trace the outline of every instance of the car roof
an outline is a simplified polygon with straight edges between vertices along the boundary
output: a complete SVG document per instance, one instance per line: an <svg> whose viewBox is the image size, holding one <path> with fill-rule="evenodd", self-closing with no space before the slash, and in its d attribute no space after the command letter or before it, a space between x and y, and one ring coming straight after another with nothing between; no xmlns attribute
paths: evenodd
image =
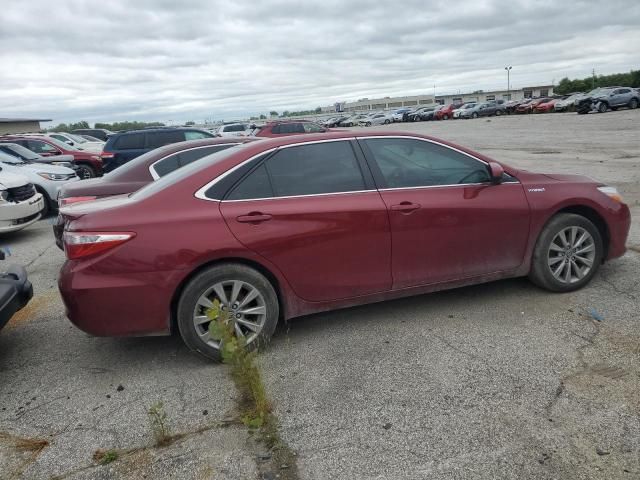
<svg viewBox="0 0 640 480"><path fill-rule="evenodd" d="M126 130L117 132L110 136L111 139L119 135L127 134L140 133L171 131L201 131L205 132L207 131L200 128L194 127L147 127L142 129L138 129Z"/></svg>

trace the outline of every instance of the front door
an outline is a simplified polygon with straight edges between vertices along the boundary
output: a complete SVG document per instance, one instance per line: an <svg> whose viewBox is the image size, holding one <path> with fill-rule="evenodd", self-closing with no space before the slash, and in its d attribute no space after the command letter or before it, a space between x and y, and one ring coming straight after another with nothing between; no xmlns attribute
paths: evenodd
<svg viewBox="0 0 640 480"><path fill-rule="evenodd" d="M381 189L381 195L388 209L392 233L392 268L394 289L448 281L514 269L522 264L529 234L529 207L521 184L514 178L506 175L503 183L497 185L490 183L487 164L464 153L443 145L424 140L393 137L360 139Z"/></svg>
<svg viewBox="0 0 640 480"><path fill-rule="evenodd" d="M387 212L380 195L363 175L363 163L359 161L349 140L318 142L281 148L272 156L252 170L225 198L220 205L221 211L231 231L244 246L267 259L278 267L298 296L309 301L327 301L386 291L391 288L391 237Z"/></svg>

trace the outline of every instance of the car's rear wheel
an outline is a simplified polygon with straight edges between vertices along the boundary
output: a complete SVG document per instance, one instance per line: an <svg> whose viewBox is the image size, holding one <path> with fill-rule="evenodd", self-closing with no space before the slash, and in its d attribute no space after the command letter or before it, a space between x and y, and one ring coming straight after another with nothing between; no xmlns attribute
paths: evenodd
<svg viewBox="0 0 640 480"><path fill-rule="evenodd" d="M502 115L502 111L500 110L496 110L495 116L496 114L496 116L500 116Z"/></svg>
<svg viewBox="0 0 640 480"><path fill-rule="evenodd" d="M239 264L223 264L206 269L194 277L185 287L178 303L177 312L177 321L178 329L185 343L190 349L216 361L221 361L220 342L212 337L209 332L209 325L211 321L206 312L212 307L215 300L219 302L222 310L229 313L236 337L243 337L248 349L255 348L268 342L276 327L279 314L279 306L276 293L270 282L261 274L252 268Z"/></svg>
<svg viewBox="0 0 640 480"><path fill-rule="evenodd" d="M82 179L87 179L96 177L96 174L94 169L90 166L86 164L79 164L77 170L77 175Z"/></svg>
<svg viewBox="0 0 640 480"><path fill-rule="evenodd" d="M629 108L632 109L636 109L638 106L638 100L634 98L629 102Z"/></svg>
<svg viewBox="0 0 640 480"><path fill-rule="evenodd" d="M385 119L384 122L385 125L387 125L391 122L387 119Z"/></svg>
<svg viewBox="0 0 640 480"><path fill-rule="evenodd" d="M576 290L587 284L595 274L602 260L603 254L603 244L601 234L592 222L586 218L579 215L566 213L557 215L550 220L541 233L536 244L533 255L531 269L529 276L534 283L542 288L556 292L566 292Z"/></svg>
<svg viewBox="0 0 640 480"><path fill-rule="evenodd" d="M477 112L473 112L471 116L475 119L478 118L478 114Z"/></svg>
<svg viewBox="0 0 640 480"><path fill-rule="evenodd" d="M367 122L366 121L365 126L370 127L371 126L371 122Z"/></svg>
<svg viewBox="0 0 640 480"><path fill-rule="evenodd" d="M598 106L598 112L601 113L605 113L608 109L608 105L604 102L600 102L600 103Z"/></svg>

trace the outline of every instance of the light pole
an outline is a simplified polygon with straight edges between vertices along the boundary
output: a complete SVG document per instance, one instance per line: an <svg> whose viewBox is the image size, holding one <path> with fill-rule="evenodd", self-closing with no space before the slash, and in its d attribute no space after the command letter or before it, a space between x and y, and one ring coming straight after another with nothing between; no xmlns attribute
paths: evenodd
<svg viewBox="0 0 640 480"><path fill-rule="evenodd" d="M512 68L512 66L506 66L505 69L507 72L507 90L509 98L510 100L510 71Z"/></svg>

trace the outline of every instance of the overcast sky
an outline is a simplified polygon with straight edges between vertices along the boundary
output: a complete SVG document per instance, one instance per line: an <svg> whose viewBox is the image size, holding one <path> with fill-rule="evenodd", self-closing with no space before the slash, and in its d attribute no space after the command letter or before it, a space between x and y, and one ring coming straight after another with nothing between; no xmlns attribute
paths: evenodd
<svg viewBox="0 0 640 480"><path fill-rule="evenodd" d="M183 122L188 120L225 119L286 109L307 109L367 97L430 93L447 93L506 88L505 65L512 65L512 88L557 82L563 77L586 77L594 67L598 75L640 68L640 4L639 0L579 1L526 1L328 0L305 1L271 0L232 1L196 0L100 0L29 0L3 2L0 29L0 117L16 116L53 118L55 122L85 120L89 121L148 120Z"/></svg>

